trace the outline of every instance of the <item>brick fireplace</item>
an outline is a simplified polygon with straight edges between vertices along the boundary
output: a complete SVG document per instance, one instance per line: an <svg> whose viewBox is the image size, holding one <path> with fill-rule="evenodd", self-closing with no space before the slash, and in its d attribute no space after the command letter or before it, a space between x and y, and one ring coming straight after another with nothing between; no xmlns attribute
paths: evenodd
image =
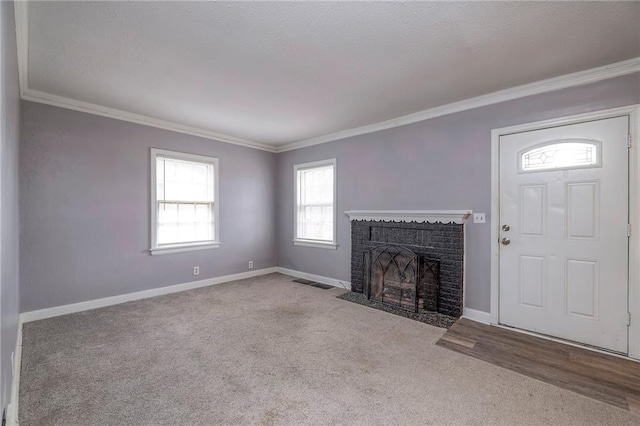
<svg viewBox="0 0 640 426"><path fill-rule="evenodd" d="M415 312L436 312L455 317L461 317L463 306L464 249L464 221L472 211L355 211L345 212L351 217L351 248L352 252L351 277L352 291L362 293L369 299Z"/></svg>

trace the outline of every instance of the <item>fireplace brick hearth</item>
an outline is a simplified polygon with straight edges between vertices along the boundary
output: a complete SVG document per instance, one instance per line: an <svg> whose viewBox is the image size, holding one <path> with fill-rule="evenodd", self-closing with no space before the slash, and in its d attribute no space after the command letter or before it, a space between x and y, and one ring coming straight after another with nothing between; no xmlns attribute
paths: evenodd
<svg viewBox="0 0 640 426"><path fill-rule="evenodd" d="M352 220L351 225L352 256L351 275L352 292L364 293L365 279L365 257L367 252L382 245L397 245L405 247L423 258L440 261L440 279L437 300L438 312L455 317L460 317L462 313L463 283L464 225L459 223L395 222L389 222L366 220Z"/></svg>

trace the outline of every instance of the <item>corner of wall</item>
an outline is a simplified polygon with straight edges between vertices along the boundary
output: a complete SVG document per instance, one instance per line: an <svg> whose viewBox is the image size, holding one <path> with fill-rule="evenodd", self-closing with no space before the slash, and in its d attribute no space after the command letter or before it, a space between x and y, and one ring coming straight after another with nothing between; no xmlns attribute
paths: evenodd
<svg viewBox="0 0 640 426"><path fill-rule="evenodd" d="M281 237L279 220L280 200L281 195L278 183L280 170L281 153L276 153L275 156L274 166L273 197L273 222L274 242L273 242L275 258L275 266L280 266L280 239Z"/></svg>

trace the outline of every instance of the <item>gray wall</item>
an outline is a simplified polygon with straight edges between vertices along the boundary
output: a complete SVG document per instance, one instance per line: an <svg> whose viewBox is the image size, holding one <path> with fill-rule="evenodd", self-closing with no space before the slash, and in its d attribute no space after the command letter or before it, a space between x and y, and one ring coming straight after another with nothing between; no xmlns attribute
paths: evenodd
<svg viewBox="0 0 640 426"><path fill-rule="evenodd" d="M20 159L20 204L22 219L21 246L21 312L29 311L247 271L249 261L254 260L254 269L276 266L277 261L274 230L276 154L45 105L23 101ZM156 256L149 256L150 225L150 152L151 147L219 157L220 171L220 233L221 247L217 249ZM200 276L192 276L193 266L200 266Z"/></svg>
<svg viewBox="0 0 640 426"><path fill-rule="evenodd" d="M495 128L632 104L640 102L640 75L635 74L593 84L493 105L383 131L278 154L274 154L30 102L22 102L22 133L20 161L20 205L22 217L21 258L21 311L28 311L192 281L192 266L201 266L200 279L247 271L247 261L254 260L256 269L275 265L343 280L350 280L350 224L343 211L353 209L469 209L486 213L490 223L490 131ZM221 249L149 257L149 150L150 146L219 157L221 169ZM293 246L293 164L338 157L338 250ZM466 306L488 312L490 303L490 224L478 225L470 223L467 227L467 271Z"/></svg>
<svg viewBox="0 0 640 426"><path fill-rule="evenodd" d="M491 129L627 105L640 103L640 75L635 74L593 84L525 98L445 116L413 124L279 154L277 182L278 194L278 226L279 266L342 280L350 280L350 223L343 211L365 209L421 210L468 209L487 213L487 223L467 225L466 306L483 311L490 311L490 285ZM337 174L338 250L293 246L293 164L336 157L338 162Z"/></svg>
<svg viewBox="0 0 640 426"><path fill-rule="evenodd" d="M0 268L0 397L2 408L6 408L10 398L12 377L11 364L11 354L15 349L18 326L19 298L19 229L18 192L18 151L19 129L19 90L13 2L2 1L0 6L1 34L1 60L2 64L0 82L1 88L0 125Z"/></svg>

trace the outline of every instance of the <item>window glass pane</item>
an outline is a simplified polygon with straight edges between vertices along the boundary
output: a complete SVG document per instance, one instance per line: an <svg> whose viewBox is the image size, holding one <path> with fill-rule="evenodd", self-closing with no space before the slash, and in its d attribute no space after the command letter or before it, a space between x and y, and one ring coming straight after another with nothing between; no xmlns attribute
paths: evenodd
<svg viewBox="0 0 640 426"><path fill-rule="evenodd" d="M176 162L172 160L163 158L159 158L158 160L160 160L164 163L165 167L165 176L166 178L171 180L175 180L176 176Z"/></svg>
<svg viewBox="0 0 640 426"><path fill-rule="evenodd" d="M308 169L300 171L299 179L301 192L301 200L302 204L310 204L333 203L333 167L322 167L320 168Z"/></svg>
<svg viewBox="0 0 640 426"><path fill-rule="evenodd" d="M178 220L178 204L169 204L163 203L159 205L162 207L159 210L159 223L166 224L177 224Z"/></svg>
<svg viewBox="0 0 640 426"><path fill-rule="evenodd" d="M195 221L198 223L206 223L211 221L210 210L209 206L205 205L197 204L199 205L196 205L195 217Z"/></svg>
<svg viewBox="0 0 640 426"><path fill-rule="evenodd" d="M205 185L207 184L207 170L206 166L202 165L194 165L192 171L193 171L192 178L193 182L198 184Z"/></svg>
<svg viewBox="0 0 640 426"><path fill-rule="evenodd" d="M327 241L333 241L333 228L334 174L334 165L328 165L313 168L298 170L297 175L298 190L297 195L297 238L303 239Z"/></svg>
<svg viewBox="0 0 640 426"><path fill-rule="evenodd" d="M176 162L176 175L175 180L181 182L192 182L192 168L191 164L183 163L185 162Z"/></svg>
<svg viewBox="0 0 640 426"><path fill-rule="evenodd" d="M580 142L569 142L553 143L532 149L521 154L520 163L521 171L529 171L570 168L583 167L594 167L600 165L600 143Z"/></svg>
<svg viewBox="0 0 640 426"><path fill-rule="evenodd" d="M211 241L215 241L214 228L215 221L214 212L215 171L213 164L165 157L158 155L156 159L156 227L156 245Z"/></svg>
<svg viewBox="0 0 640 426"><path fill-rule="evenodd" d="M184 242L192 242L209 241L214 240L213 228L213 204L209 203L202 204L161 202L158 203L158 225L157 244L170 244Z"/></svg>
<svg viewBox="0 0 640 426"><path fill-rule="evenodd" d="M191 224L195 222L195 205L191 204L178 204L178 222L181 224Z"/></svg>
<svg viewBox="0 0 640 426"><path fill-rule="evenodd" d="M159 200L186 201L213 201L214 188L213 173L213 165L168 158L158 157L156 161L157 169L157 196Z"/></svg>

